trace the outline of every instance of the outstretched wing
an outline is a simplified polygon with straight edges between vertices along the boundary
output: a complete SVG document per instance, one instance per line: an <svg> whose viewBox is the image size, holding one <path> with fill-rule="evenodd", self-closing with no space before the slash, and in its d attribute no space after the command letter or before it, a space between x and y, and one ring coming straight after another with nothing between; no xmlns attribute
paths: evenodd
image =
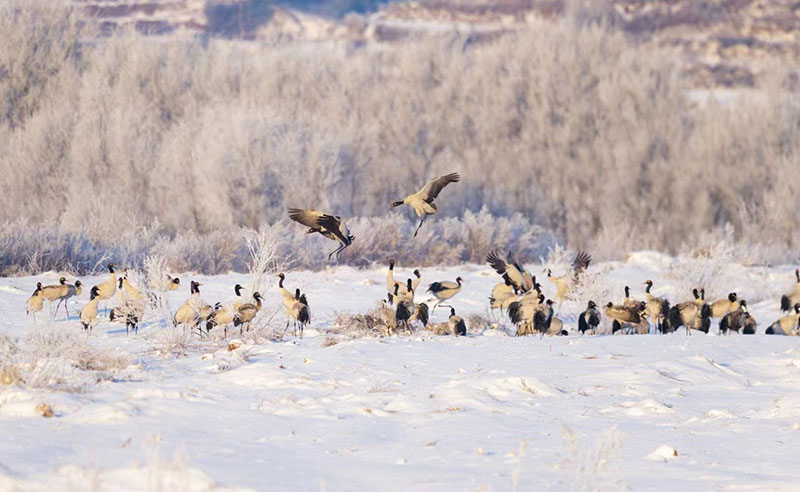
<svg viewBox="0 0 800 492"><path fill-rule="evenodd" d="M341 229L341 220L333 215L324 214L315 222L321 227L335 235L337 239L346 244L348 243L348 239L342 234Z"/></svg>
<svg viewBox="0 0 800 492"><path fill-rule="evenodd" d="M460 177L458 173L451 173L434 179L427 183L421 191L421 193L423 200L429 203L435 199L444 187L451 183L460 181Z"/></svg>
<svg viewBox="0 0 800 492"><path fill-rule="evenodd" d="M491 252L487 255L486 260L493 269L500 275L505 275L507 267L505 261L500 258L498 254L497 250Z"/></svg>
<svg viewBox="0 0 800 492"><path fill-rule="evenodd" d="M311 228L319 228L318 220L325 215L321 212L316 210L307 210L290 208L288 211L290 219Z"/></svg>
<svg viewBox="0 0 800 492"><path fill-rule="evenodd" d="M576 275L581 273L583 270L587 269L591 261L591 256L584 251L579 251L576 256L572 263L572 267Z"/></svg>

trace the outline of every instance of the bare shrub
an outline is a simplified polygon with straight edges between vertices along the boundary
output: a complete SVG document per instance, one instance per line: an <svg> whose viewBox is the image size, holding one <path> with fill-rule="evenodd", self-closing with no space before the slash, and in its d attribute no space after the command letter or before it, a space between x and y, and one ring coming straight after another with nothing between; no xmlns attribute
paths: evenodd
<svg viewBox="0 0 800 492"><path fill-rule="evenodd" d="M338 313L332 325L328 330L329 334L341 335L350 339L369 338L377 338L389 335L389 329L382 320L376 308L368 313L360 313L356 314L348 313Z"/></svg>
<svg viewBox="0 0 800 492"><path fill-rule="evenodd" d="M564 426L562 432L566 453L560 456L561 460L556 466L564 475L563 483L568 486L570 490L581 491L629 490L629 486L622 478L621 466L623 438L620 432L614 427L600 434L593 447L581 441L570 427Z"/></svg>
<svg viewBox="0 0 800 492"><path fill-rule="evenodd" d="M31 388L45 388L61 391L83 391L98 382L110 379L128 367L131 363L129 354L117 351L105 351L91 346L84 334L59 329L53 325L41 329L37 329L28 334L18 344L3 346L0 372L8 375L6 384L19 384Z"/></svg>

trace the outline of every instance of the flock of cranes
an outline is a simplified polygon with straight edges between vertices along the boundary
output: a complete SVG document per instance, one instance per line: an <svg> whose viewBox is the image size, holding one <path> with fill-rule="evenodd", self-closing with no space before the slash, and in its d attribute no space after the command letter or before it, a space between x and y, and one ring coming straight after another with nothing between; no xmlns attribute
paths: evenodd
<svg viewBox="0 0 800 492"><path fill-rule="evenodd" d="M602 312L593 300L588 301L587 307L578 317L578 333L597 333L604 314L611 324L611 334L649 334L653 323L656 333L672 333L684 327L688 335L693 330L709 333L712 319L719 319L719 333L756 333L757 323L748 310L746 301L733 292L711 303L706 302L704 288L692 289L693 299L673 305L667 299L651 295L653 281L646 280L643 300L631 299L629 286L624 286L624 297L620 305L609 301ZM509 253L504 259L496 249L487 255L486 261L503 280L492 288L489 304L491 310L505 312L519 335L567 335L563 321L555 316L553 299L546 299L541 286L530 272ZM449 302L462 290L463 279L434 281L427 286L426 292L432 295L433 307L429 310L427 302L415 302L415 294L420 287L422 276L419 268L404 282L395 280L395 261L390 259L386 280L386 297L377 312L391 334L399 330L411 332L415 322L431 329L430 318L439 306L450 307L448 322L433 331L462 335L467 333L466 324ZM216 327L221 327L226 337L229 325L246 331L263 306L261 293L254 291L249 299L243 296L241 284L234 285L234 301L210 305L200 297L200 283L191 281L189 298L176 310L172 318L173 325L208 333ZM126 333L137 332L147 304L162 307L161 295L144 294L129 281L127 270L117 279L114 263L109 263L109 279L90 288L90 300L78 314L82 326L90 332L97 321L100 302L109 300L117 293L116 306L109 312L109 320L125 321ZM317 233L340 244L327 258L336 257L356 240L341 218L318 210L288 209L289 218L307 227L307 234ZM392 208L408 204L421 220L414 233L415 238L428 216L437 213L435 200L445 187L460 180L458 172L431 179L423 188L401 200L392 203ZM68 300L82 294L81 281L70 284L61 276L58 284L43 286L40 281L27 303L27 312L34 314L42 311L44 301L56 302L54 317L63 303L68 318ZM279 273L278 288L286 316L285 334L291 324L300 337L311 319L309 304L305 294L297 288L293 292L284 286L286 274ZM765 329L766 334L800 335L800 270L795 270L796 284L780 301L781 310L787 314ZM567 300L591 262L591 257L585 252L578 252L565 276L554 276L549 268L544 271L555 290L554 298L559 304ZM149 290L161 293L180 288L180 279L168 275L163 284Z"/></svg>

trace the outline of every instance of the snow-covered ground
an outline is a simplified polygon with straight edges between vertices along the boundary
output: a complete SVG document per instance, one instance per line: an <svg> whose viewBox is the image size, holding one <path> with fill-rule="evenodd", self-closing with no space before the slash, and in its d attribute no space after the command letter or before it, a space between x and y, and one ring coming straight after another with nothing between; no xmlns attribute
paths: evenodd
<svg viewBox="0 0 800 492"><path fill-rule="evenodd" d="M567 302L557 310L571 332L569 337L509 337L504 330L470 326L469 337L453 338L424 332L387 338L353 338L327 335L338 313L366 313L385 295L385 269L357 270L342 267L320 272L287 272L287 287L305 290L312 310L312 326L302 340L271 341L260 332L223 338L218 330L206 339L182 340L180 333L151 320L134 336L126 336L124 326L102 322L87 340L76 319L77 309L88 301L88 287L71 307L72 319L34 322L25 316L25 302L37 282L54 283L59 275L0 279L0 333L17 345L15 356L2 340L0 369L28 360L16 369L28 383L0 384L0 490L239 490L573 490L585 484L611 490L792 490L800 481L800 338L763 336L764 328L779 317L778 297L793 286L793 268L746 267L701 259L676 259L652 253L638 253L625 262L591 265L579 301ZM716 320L710 335L575 336L575 318L590 296L599 304L620 299L626 282L639 299L644 279L655 281L654 293L679 301L688 299L690 287L701 282L714 299L734 290L747 299L760 328L757 336L716 336ZM464 277L464 290L452 302L461 316L488 314L488 294L499 277L483 264L423 270L423 283ZM249 275L199 276L183 274L181 289L168 295L173 310L188 296L189 279L200 280L202 297L211 303L233 297L232 285L251 281ZM276 278L265 295L267 314L278 312L271 324L283 328ZM530 266L551 296L554 290L537 264ZM40 403L49 405L55 416L43 419ZM395 277L405 279L412 269L399 265ZM87 287L107 278L81 278ZM241 347L228 351L230 340L241 340ZM440 309L434 320L445 321L447 309Z"/></svg>

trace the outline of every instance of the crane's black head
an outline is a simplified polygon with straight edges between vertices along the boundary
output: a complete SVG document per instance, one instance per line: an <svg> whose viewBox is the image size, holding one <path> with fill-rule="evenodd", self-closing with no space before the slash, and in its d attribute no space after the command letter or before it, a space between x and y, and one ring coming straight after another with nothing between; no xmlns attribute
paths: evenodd
<svg viewBox="0 0 800 492"><path fill-rule="evenodd" d="M392 271L395 265L395 261L394 259L390 259L389 262L389 269Z"/></svg>
<svg viewBox="0 0 800 492"><path fill-rule="evenodd" d="M180 279L177 277L176 277L172 279L172 283L177 284L175 285L180 285Z"/></svg>
<svg viewBox="0 0 800 492"><path fill-rule="evenodd" d="M399 283L395 282L394 287L394 295L396 296L398 295L399 287Z"/></svg>
<svg viewBox="0 0 800 492"><path fill-rule="evenodd" d="M296 288L295 293L295 299L299 299L300 297L300 289L298 288Z"/></svg>
<svg viewBox="0 0 800 492"><path fill-rule="evenodd" d="M383 302L388 302L390 305L393 301L393 297L391 293L387 293L387 300Z"/></svg>
<svg viewBox="0 0 800 492"><path fill-rule="evenodd" d="M551 272L550 268L547 268L545 271L548 277L551 277Z"/></svg>
<svg viewBox="0 0 800 492"><path fill-rule="evenodd" d="M702 288L700 290L700 297L703 301L705 297L705 290L706 289Z"/></svg>
<svg viewBox="0 0 800 492"><path fill-rule="evenodd" d="M258 292L254 292L252 297L258 300L262 299L262 297L260 293ZM299 292L299 289L298 290Z"/></svg>
<svg viewBox="0 0 800 492"><path fill-rule="evenodd" d="M392 203L392 208L394 208L403 205L403 201L397 201Z"/></svg>
<svg viewBox="0 0 800 492"><path fill-rule="evenodd" d="M543 303L545 299L544 295L540 293L538 297L539 303Z"/></svg>
<svg viewBox="0 0 800 492"><path fill-rule="evenodd" d="M796 269L795 273L796 277L798 283L800 283L800 269Z"/></svg>
<svg viewBox="0 0 800 492"><path fill-rule="evenodd" d="M610 301L609 301L606 306L607 308L611 308L613 307L613 303Z"/></svg>
<svg viewBox="0 0 800 492"><path fill-rule="evenodd" d="M454 308L452 306L451 308L451 314L449 315L454 316L455 316L456 312Z"/></svg>
<svg viewBox="0 0 800 492"><path fill-rule="evenodd" d="M223 305L221 302L217 302L214 306L214 309L217 310L221 309Z"/></svg>
<svg viewBox="0 0 800 492"><path fill-rule="evenodd" d="M737 299L737 294L734 292L730 293L729 292L728 299L731 302L735 302Z"/></svg>
<svg viewBox="0 0 800 492"><path fill-rule="evenodd" d="M629 297L629 286L626 285L624 288L626 298Z"/></svg>
<svg viewBox="0 0 800 492"><path fill-rule="evenodd" d="M697 288L694 288L692 291L693 295L695 299L699 299L699 292Z"/></svg>
<svg viewBox="0 0 800 492"><path fill-rule="evenodd" d="M460 286L463 281L463 280L460 276L458 277L457 277L456 281L459 286Z"/></svg>
<svg viewBox="0 0 800 492"><path fill-rule="evenodd" d="M408 278L410 279L407 279L407 288L410 293L413 290L412 285L412 279Z"/></svg>
<svg viewBox="0 0 800 492"><path fill-rule="evenodd" d="M594 301L590 300L588 303L588 309L592 309L596 307L596 305Z"/></svg>
<svg viewBox="0 0 800 492"><path fill-rule="evenodd" d="M284 278L285 280L285 275L284 273L280 273L276 276L279 278L283 280Z"/></svg>
<svg viewBox="0 0 800 492"><path fill-rule="evenodd" d="M190 284L190 291L192 294L197 293L199 293L199 287L201 284L195 281L191 281Z"/></svg>
<svg viewBox="0 0 800 492"><path fill-rule="evenodd" d="M549 298L546 302L546 305L550 307L553 305L553 301L550 299Z"/></svg>
<svg viewBox="0 0 800 492"><path fill-rule="evenodd" d="M109 262L108 267L110 273L115 273L115 269L116 265L112 263L110 263Z"/></svg>
<svg viewBox="0 0 800 492"><path fill-rule="evenodd" d="M82 284L80 280L76 280L75 285L74 283L75 287L80 287Z"/></svg>
<svg viewBox="0 0 800 492"><path fill-rule="evenodd" d="M59 278L59 281L60 285L65 285L66 281L66 278L62 276L62 277Z"/></svg>
<svg viewBox="0 0 800 492"><path fill-rule="evenodd" d="M241 291L243 288L240 284L236 284L234 287L234 289L236 296L241 296Z"/></svg>
<svg viewBox="0 0 800 492"><path fill-rule="evenodd" d="M123 277L120 277L118 280L118 288L120 288L121 289L123 285Z"/></svg>
<svg viewBox="0 0 800 492"><path fill-rule="evenodd" d="M794 309L796 313L800 313L800 303L796 303L794 306ZM40 288L41 288L40 284L39 287Z"/></svg>
<svg viewBox="0 0 800 492"><path fill-rule="evenodd" d="M652 287L653 283L653 281L648 279L648 280L645 281L644 284L649 286Z"/></svg>
<svg viewBox="0 0 800 492"><path fill-rule="evenodd" d="M414 274L417 278L421 278L421 274L419 269L415 269L413 272Z"/></svg>
<svg viewBox="0 0 800 492"><path fill-rule="evenodd" d="M90 292L90 301L98 297L98 290L97 286L93 286Z"/></svg>

